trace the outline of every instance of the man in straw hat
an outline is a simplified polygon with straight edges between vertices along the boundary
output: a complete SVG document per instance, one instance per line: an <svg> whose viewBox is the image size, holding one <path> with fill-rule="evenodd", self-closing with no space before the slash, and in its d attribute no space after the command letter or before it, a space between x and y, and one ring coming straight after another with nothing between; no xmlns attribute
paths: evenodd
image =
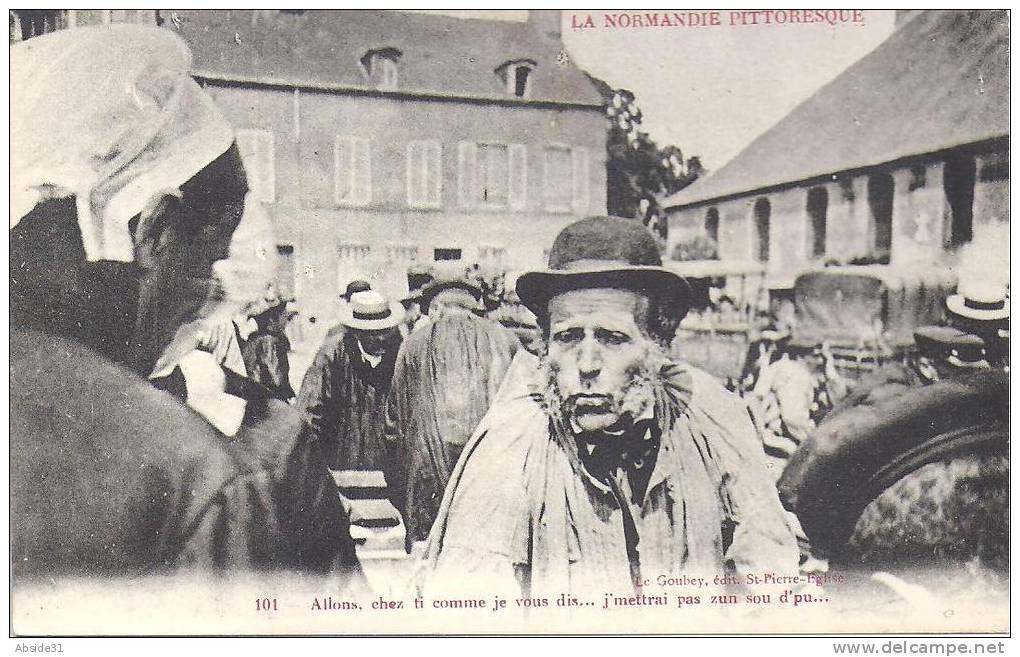
<svg viewBox="0 0 1020 657"><path fill-rule="evenodd" d="M273 237L268 219L251 197L232 129L189 73L192 58L185 44L168 29L123 25L74 29L34 38L11 48L12 91L11 272L12 562L16 578L75 576L132 576L184 566L219 569L292 566L277 493L297 497L299 485L322 491L328 474L320 461L296 482L275 468L300 452L303 464L316 462L296 441L275 431L273 445L258 444L250 431L231 436L250 409L240 399L229 419L206 414L224 406L199 402L225 392L229 374L214 345L216 329L263 291L272 274ZM319 564L329 568L347 525L343 509L324 496L324 505L294 504L318 515L308 524L335 530ZM154 383L177 392L182 401L153 388Z"/></svg>
<svg viewBox="0 0 1020 657"><path fill-rule="evenodd" d="M638 591L641 583L662 573L713 576L734 568L739 572L797 573L798 553L774 487L765 472L761 445L744 405L708 375L673 359L666 350L689 303L687 282L663 267L654 240L639 223L610 216L579 221L562 230L550 250L548 270L523 274L515 286L522 301L537 315L546 340L539 373L523 391L501 392L464 451L449 483L426 549L423 572L425 589L472 584L457 576L470 571L479 585L552 597L563 591L615 592Z"/></svg>
<svg viewBox="0 0 1020 657"><path fill-rule="evenodd" d="M977 280L972 275L961 280L956 294L949 296L946 300L949 325L978 336L983 340L988 358L994 365L1000 366L1008 364L1009 354L1009 319L1010 311L1008 294L1004 286Z"/></svg>
<svg viewBox="0 0 1020 657"><path fill-rule="evenodd" d="M451 472L465 444L489 407L519 345L513 333L491 320L476 315L481 289L463 277L437 280L424 288L420 301L431 319L428 324L410 334L400 348L388 403L386 432L390 455L386 474L391 500L402 513L407 530L405 546L409 553L414 542L426 540Z"/></svg>
<svg viewBox="0 0 1020 657"><path fill-rule="evenodd" d="M399 301L391 302L375 290L352 293L349 303L340 305L340 325L331 329L304 376L297 402L313 434L323 447L333 470L383 470L386 454L383 436L386 400L390 390L394 366L401 339L399 328L405 311Z"/></svg>

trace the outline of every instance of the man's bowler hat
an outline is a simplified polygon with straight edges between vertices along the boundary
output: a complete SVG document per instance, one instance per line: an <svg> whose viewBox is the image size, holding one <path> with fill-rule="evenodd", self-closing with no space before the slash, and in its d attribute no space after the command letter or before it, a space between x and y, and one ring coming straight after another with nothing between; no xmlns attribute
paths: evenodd
<svg viewBox="0 0 1020 657"><path fill-rule="evenodd" d="M688 282L677 274L663 267L657 244L647 229L637 220L604 216L584 219L565 227L556 238L550 251L548 269L524 273L517 279L516 289L521 301L540 318L546 317L548 304L551 298L563 292L580 289L611 288L628 290L641 294L658 303L678 320L684 316L689 308L691 292Z"/></svg>

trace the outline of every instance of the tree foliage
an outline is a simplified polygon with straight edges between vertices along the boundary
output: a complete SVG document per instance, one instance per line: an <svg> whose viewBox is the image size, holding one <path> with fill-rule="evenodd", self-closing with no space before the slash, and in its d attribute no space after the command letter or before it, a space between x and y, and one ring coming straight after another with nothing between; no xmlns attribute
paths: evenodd
<svg viewBox="0 0 1020 657"><path fill-rule="evenodd" d="M643 117L632 92L626 89L613 89L603 82L594 80L596 86L605 99L605 112L609 125L607 139L607 204L609 213L616 216L638 218L661 239L666 239L667 225L665 214L660 204L660 200L684 188L706 173L698 156L685 157L681 149L674 145L659 146L641 127Z"/></svg>

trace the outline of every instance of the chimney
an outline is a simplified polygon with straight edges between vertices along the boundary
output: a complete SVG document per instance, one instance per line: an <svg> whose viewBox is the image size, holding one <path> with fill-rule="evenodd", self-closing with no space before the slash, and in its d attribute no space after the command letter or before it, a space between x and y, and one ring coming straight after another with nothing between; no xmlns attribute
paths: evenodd
<svg viewBox="0 0 1020 657"><path fill-rule="evenodd" d="M540 36L559 42L561 40L562 28L561 24L562 18L562 10L529 10L528 15L528 21Z"/></svg>

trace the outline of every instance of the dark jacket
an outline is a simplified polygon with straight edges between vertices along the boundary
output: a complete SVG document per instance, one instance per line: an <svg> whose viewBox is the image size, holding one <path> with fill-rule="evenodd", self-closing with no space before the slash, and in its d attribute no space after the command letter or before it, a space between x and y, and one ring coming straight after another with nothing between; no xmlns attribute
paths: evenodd
<svg viewBox="0 0 1020 657"><path fill-rule="evenodd" d="M390 389L395 359L399 346L399 334L394 331L394 343L375 369L363 360L354 332L337 326L329 332L303 379L296 406L301 411L314 439L318 441L331 469L382 470L386 456L383 436L386 399Z"/></svg>
<svg viewBox="0 0 1020 657"><path fill-rule="evenodd" d="M465 313L440 318L411 333L400 348L387 410L387 436L389 455L386 476L391 500L403 515L407 530L405 547L410 551L411 543L426 539L438 512L442 496L461 451L489 407L520 344L512 332L491 320Z"/></svg>
<svg viewBox="0 0 1020 657"><path fill-rule="evenodd" d="M258 568L272 562L280 544L279 528L267 482L241 450L225 441L211 426L170 395L76 342L13 326L11 338L11 492L12 566L15 577L49 576L130 576L187 566L218 570Z"/></svg>
<svg viewBox="0 0 1020 657"><path fill-rule="evenodd" d="M285 401L292 399L295 395L289 380L290 369L289 358L290 344L286 336L259 329L246 340L242 349L243 358L248 377L268 388L276 398Z"/></svg>

